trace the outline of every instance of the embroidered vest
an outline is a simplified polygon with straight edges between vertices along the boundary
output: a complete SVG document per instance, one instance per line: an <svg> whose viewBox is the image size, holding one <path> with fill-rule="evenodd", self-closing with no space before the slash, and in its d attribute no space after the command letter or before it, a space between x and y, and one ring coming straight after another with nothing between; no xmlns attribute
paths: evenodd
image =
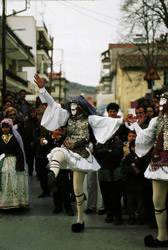
<svg viewBox="0 0 168 250"><path fill-rule="evenodd" d="M155 130L156 128L156 139L155 144L155 146L158 138L158 135L163 128L163 150L168 150L168 117L159 116L157 120Z"/></svg>

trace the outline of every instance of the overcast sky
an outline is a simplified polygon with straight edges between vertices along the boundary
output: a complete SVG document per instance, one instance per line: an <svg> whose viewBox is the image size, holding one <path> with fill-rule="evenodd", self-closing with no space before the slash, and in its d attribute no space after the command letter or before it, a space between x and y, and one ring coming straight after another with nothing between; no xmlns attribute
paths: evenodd
<svg viewBox="0 0 168 250"><path fill-rule="evenodd" d="M63 59L63 70L67 80L90 86L98 86L100 78L101 65L101 61L100 59L101 53L108 49L108 44L117 42L120 38L119 34L120 28L120 20L121 16L120 11L120 0L112 0L68 1L69 0L63 1L40 1L30 0L29 9L21 14L19 15L33 15L37 21L43 19L46 24L49 31L50 35L54 37L54 68L57 72L60 66L59 62ZM7 14L11 13L13 9L17 11L24 9L25 3L23 0L17 1L8 0L7 7Z"/></svg>

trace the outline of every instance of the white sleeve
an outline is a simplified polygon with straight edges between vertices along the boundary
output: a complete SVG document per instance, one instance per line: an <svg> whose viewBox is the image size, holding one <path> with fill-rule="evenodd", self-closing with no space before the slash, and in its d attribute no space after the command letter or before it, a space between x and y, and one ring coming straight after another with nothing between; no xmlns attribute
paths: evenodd
<svg viewBox="0 0 168 250"><path fill-rule="evenodd" d="M155 142L156 137L155 128L157 117L155 117L150 121L149 126L145 129L141 129L137 123L134 123L134 127L136 132L137 132L136 142L135 149L136 154L140 157L146 155L153 146Z"/></svg>
<svg viewBox="0 0 168 250"><path fill-rule="evenodd" d="M45 87L41 88L39 90L39 96L42 103L46 103L49 105L47 106L52 106L56 104L56 105L60 105L56 103L52 97L47 91L45 88Z"/></svg>
<svg viewBox="0 0 168 250"><path fill-rule="evenodd" d="M65 126L68 119L70 115L68 111L64 109L62 109L60 104L57 104L51 96L46 90L44 87L40 89L40 92L39 96L42 102L46 102L48 105L44 113L41 121L41 125L50 131L53 131L58 128L62 126Z"/></svg>
<svg viewBox="0 0 168 250"><path fill-rule="evenodd" d="M102 143L102 144L106 142L107 140L111 138L113 134L117 131L122 123L122 119L120 118L103 117L94 115L90 115L88 118L89 123L93 131L95 137L98 143Z"/></svg>

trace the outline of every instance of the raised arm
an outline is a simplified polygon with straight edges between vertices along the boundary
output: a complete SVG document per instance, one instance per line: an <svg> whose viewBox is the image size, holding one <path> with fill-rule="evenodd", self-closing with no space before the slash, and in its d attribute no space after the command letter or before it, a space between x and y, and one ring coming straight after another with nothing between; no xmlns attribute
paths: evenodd
<svg viewBox="0 0 168 250"><path fill-rule="evenodd" d="M50 106L57 105L53 98L52 97L47 91L45 88L45 80L42 80L38 74L35 74L34 79L34 81L39 88L40 89L39 92L39 96L42 103L47 103L49 107Z"/></svg>
<svg viewBox="0 0 168 250"><path fill-rule="evenodd" d="M35 80L34 81L39 88L43 88L45 84L45 81L44 81L40 78L38 74L35 74L34 78Z"/></svg>
<svg viewBox="0 0 168 250"><path fill-rule="evenodd" d="M64 126L65 126L66 123L70 115L68 111L64 109L62 109L60 104L57 104L50 94L47 91L44 86L45 85L45 81L44 81L40 78L38 74L35 74L34 79L35 82L39 88L39 96L43 104L44 103L46 102L48 105L44 113L40 124L48 130L53 131L59 127Z"/></svg>

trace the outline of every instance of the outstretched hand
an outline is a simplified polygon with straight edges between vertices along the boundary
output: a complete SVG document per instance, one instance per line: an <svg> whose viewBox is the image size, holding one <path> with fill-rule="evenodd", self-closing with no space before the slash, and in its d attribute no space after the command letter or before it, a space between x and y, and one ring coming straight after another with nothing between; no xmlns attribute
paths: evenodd
<svg viewBox="0 0 168 250"><path fill-rule="evenodd" d="M126 121L131 123L135 123L137 121L136 116L135 118L132 114L128 114L126 118Z"/></svg>
<svg viewBox="0 0 168 250"><path fill-rule="evenodd" d="M44 81L40 78L38 74L35 74L34 78L35 80L34 81L37 85L39 88L43 88L45 84L45 81Z"/></svg>

